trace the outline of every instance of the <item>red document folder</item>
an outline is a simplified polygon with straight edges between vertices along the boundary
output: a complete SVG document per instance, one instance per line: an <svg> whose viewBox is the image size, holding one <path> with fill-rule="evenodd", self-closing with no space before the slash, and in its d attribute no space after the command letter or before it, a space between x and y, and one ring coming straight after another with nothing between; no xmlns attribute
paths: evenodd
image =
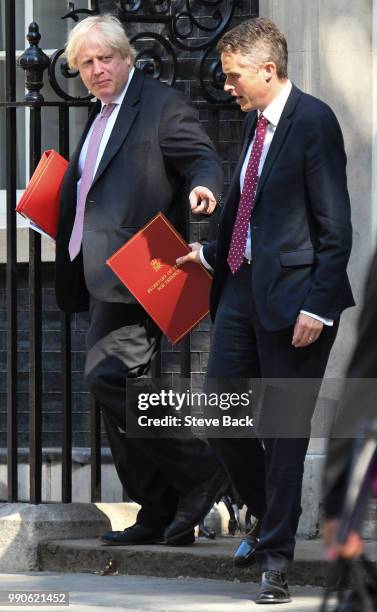
<svg viewBox="0 0 377 612"><path fill-rule="evenodd" d="M16 211L29 220L44 232L54 239L56 238L60 201L60 194L62 181L68 165L68 161L54 150L47 150L43 154L21 198L16 207Z"/></svg>
<svg viewBox="0 0 377 612"><path fill-rule="evenodd" d="M162 213L159 213L115 253L106 262L149 314L172 343L178 342L208 314L211 276L203 266L192 262L187 263L180 267L176 266L176 258L190 252L190 248Z"/></svg>

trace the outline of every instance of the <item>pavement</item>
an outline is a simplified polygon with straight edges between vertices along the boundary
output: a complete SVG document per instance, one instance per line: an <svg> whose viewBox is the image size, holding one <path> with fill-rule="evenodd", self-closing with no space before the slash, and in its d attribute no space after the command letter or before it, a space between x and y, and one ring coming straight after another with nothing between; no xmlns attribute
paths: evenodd
<svg viewBox="0 0 377 612"><path fill-rule="evenodd" d="M156 577L114 575L104 576L87 573L63 574L49 572L34 573L0 574L0 611L25 610L84 612L124 611L133 612L260 612L271 611L271 606L257 605L252 601L258 590L258 584L202 579L177 578L173 579ZM69 593L69 606L15 606L4 603L5 591L47 591L60 593L65 591ZM321 594L321 589L309 587L299 587L291 586L291 594L293 599L290 604L273 605L273 612L318 612Z"/></svg>
<svg viewBox="0 0 377 612"><path fill-rule="evenodd" d="M109 547L101 545L98 539L58 540L41 544L38 552L40 572L0 573L0 611L25 610L25 606L11 605L7 594L17 591L35 597L35 592L69 593L69 606L27 604L27 609L44 611L67 610L71 612L118 612L124 610L131 612L251 612L272 612L271 606L254 604L259 586L259 572L255 567L241 570L234 567L232 561L233 553L241 537L220 537L215 540L198 539L193 546L179 547L157 545L151 546ZM274 612L318 612L323 591L321 587L327 583L329 564L323 560L323 549L321 540L298 540L296 548L296 558L289 571L288 578L292 599L291 603L272 606ZM377 562L377 542L371 541L366 544L367 556Z"/></svg>
<svg viewBox="0 0 377 612"><path fill-rule="evenodd" d="M259 582L260 574L256 566L240 569L233 566L233 554L240 541L240 536L229 537L219 537L214 540L199 538L192 546L176 547L163 545L125 546L112 547L101 545L98 539L58 540L41 544L38 552L40 569L44 571L63 572L101 572L111 560L112 567L121 575L139 575L169 578L191 578L214 579L224 581ZM296 540L295 561L291 564L288 575L289 583L304 586L309 585L317 587L326 585L329 568L324 558L322 541L318 540ZM366 543L366 553L371 560L377 561L377 548L375 540Z"/></svg>

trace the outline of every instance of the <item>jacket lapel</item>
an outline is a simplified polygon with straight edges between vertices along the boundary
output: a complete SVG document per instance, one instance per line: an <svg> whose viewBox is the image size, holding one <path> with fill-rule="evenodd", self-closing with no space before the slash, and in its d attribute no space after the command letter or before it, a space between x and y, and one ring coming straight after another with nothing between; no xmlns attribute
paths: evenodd
<svg viewBox="0 0 377 612"><path fill-rule="evenodd" d="M293 85L291 91L284 108L271 143L267 155L258 184L255 199L255 207L257 204L258 198L271 169L278 156L282 146L286 138L291 126L291 117L302 94L300 90Z"/></svg>
<svg viewBox="0 0 377 612"><path fill-rule="evenodd" d="M112 132L100 162L95 176L92 185L93 186L105 170L123 143L139 112L138 106L141 90L144 80L144 74L140 71L136 69L121 106Z"/></svg>
<svg viewBox="0 0 377 612"><path fill-rule="evenodd" d="M76 209L77 193L78 167L79 159L82 147L92 124L101 107L101 104L98 100L93 106L91 110L85 127L79 141L71 157L67 172L64 178L64 184L69 193L69 197L62 198L61 202L62 212L70 211L69 214L73 214Z"/></svg>
<svg viewBox="0 0 377 612"><path fill-rule="evenodd" d="M255 131L256 127L258 114L254 110L249 119L249 115L245 120L247 123L245 127L245 137L238 164L236 168L236 172L239 178L246 153L251 141Z"/></svg>
<svg viewBox="0 0 377 612"><path fill-rule="evenodd" d="M75 175L77 177L79 157L80 157L81 150L86 138L92 124L95 118L100 111L101 107L101 103L97 100L93 106L89 115L88 120L85 126L84 130L72 156L70 160L70 164Z"/></svg>
<svg viewBox="0 0 377 612"><path fill-rule="evenodd" d="M84 143L90 128L93 122L101 107L101 104L98 100L93 106L91 110L86 124L82 134L78 143L71 157L68 169L67 174L70 180L77 181L78 173L78 164L81 151L82 147Z"/></svg>

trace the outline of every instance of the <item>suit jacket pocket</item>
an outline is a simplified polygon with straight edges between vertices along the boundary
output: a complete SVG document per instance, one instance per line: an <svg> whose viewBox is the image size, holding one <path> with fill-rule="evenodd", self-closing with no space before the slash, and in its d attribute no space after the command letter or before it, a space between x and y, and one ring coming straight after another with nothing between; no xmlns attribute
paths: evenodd
<svg viewBox="0 0 377 612"><path fill-rule="evenodd" d="M314 261L314 252L312 248L307 248L309 249L304 249L292 251L280 251L280 262L282 267L292 267L313 265Z"/></svg>

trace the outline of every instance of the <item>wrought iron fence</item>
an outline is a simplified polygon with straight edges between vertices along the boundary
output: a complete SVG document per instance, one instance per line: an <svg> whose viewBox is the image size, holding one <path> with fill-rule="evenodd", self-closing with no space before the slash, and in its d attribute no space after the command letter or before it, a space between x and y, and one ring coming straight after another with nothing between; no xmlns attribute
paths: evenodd
<svg viewBox="0 0 377 612"><path fill-rule="evenodd" d="M29 46L16 64L15 25L15 2L6 0L5 8L6 98L0 104L6 115L6 316L6 352L7 474L8 502L18 501L18 451L17 438L18 416L17 387L18 372L17 349L17 288L16 169L17 153L16 142L17 124L16 111L18 107L28 107L30 111L30 174L34 170L40 158L44 108L52 107L58 112L59 152L69 158L69 124L70 108L91 107L90 96L76 97L67 92L64 84L77 77L77 73L70 71L64 58L64 49L56 50L50 59L39 46L41 37L37 23L31 22L27 36ZM215 51L216 43L231 22L236 9L247 3L246 16L258 15L258 0L224 0L93 0L91 9L75 7L73 2L68 2L68 11L61 18L76 21L89 15L110 12L115 13L126 26L131 42L137 51L136 64L145 72L172 85L185 87L185 69L188 59L199 86L191 93L198 108L208 113L208 130L215 143L219 144L219 112L233 105L223 91L223 81L219 59ZM40 503L42 499L42 333L41 235L30 230L28 271L29 293L29 364L29 423L30 503ZM71 358L71 316L62 312L60 320L61 358L62 501L68 503L72 498L72 381ZM91 501L101 500L101 433L99 407L92 401L91 415ZM182 377L189 378L191 370L190 337L181 346L180 369ZM26 95L23 101L16 100L16 70L25 70ZM59 100L51 102L44 100L42 92L44 77L48 79ZM160 362L154 371L158 375L161 368Z"/></svg>

